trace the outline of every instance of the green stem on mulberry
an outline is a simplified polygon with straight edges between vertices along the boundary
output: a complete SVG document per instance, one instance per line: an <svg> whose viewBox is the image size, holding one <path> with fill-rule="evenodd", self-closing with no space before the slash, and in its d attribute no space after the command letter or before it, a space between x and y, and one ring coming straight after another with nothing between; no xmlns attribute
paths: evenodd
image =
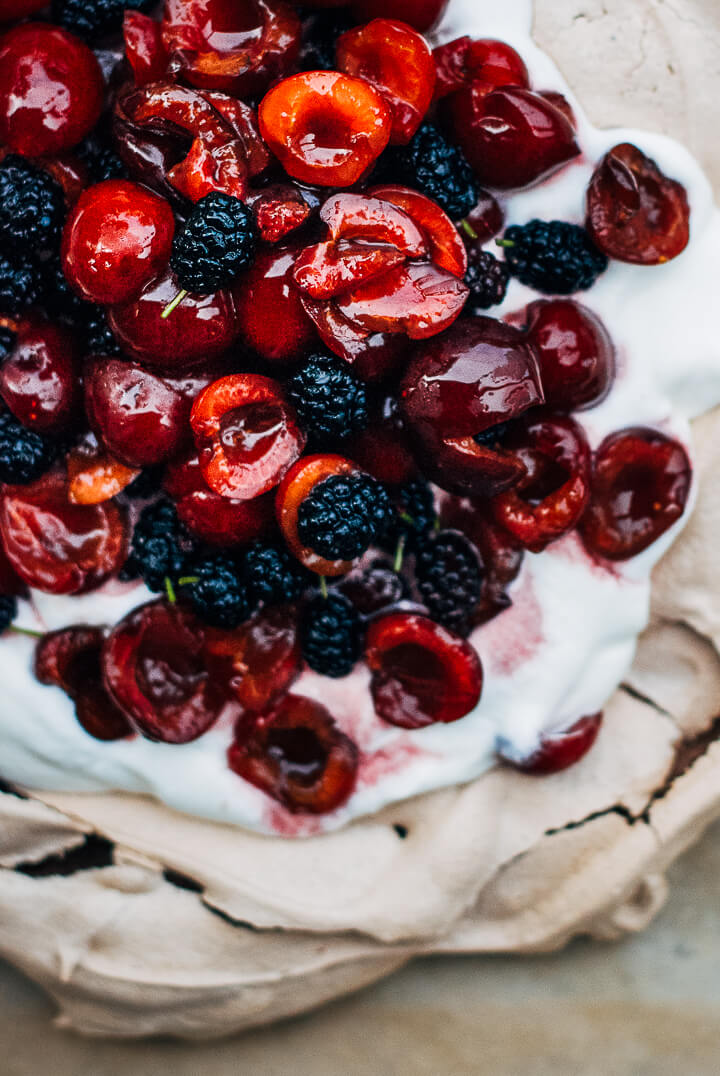
<svg viewBox="0 0 720 1076"><path fill-rule="evenodd" d="M181 289L171 301L163 310L161 314L161 319L167 319L176 308L185 298L188 294L188 289Z"/></svg>
<svg viewBox="0 0 720 1076"><path fill-rule="evenodd" d="M406 536L402 535L399 539L396 549L393 567L396 573L400 573L403 565L406 541Z"/></svg>
<svg viewBox="0 0 720 1076"><path fill-rule="evenodd" d="M479 236L477 232L473 229L468 220L461 220L461 227L469 237L473 240L478 240Z"/></svg>
<svg viewBox="0 0 720 1076"><path fill-rule="evenodd" d="M328 590L326 577L322 574L320 577L320 590L323 598L327 599L329 595Z"/></svg>
<svg viewBox="0 0 720 1076"><path fill-rule="evenodd" d="M43 638L44 633L42 632L13 625L11 625L8 630L14 633L38 639Z"/></svg>
<svg viewBox="0 0 720 1076"><path fill-rule="evenodd" d="M195 584L200 581L200 576L184 576L179 578L177 582L179 586L186 586Z"/></svg>
<svg viewBox="0 0 720 1076"><path fill-rule="evenodd" d="M171 604L175 604L177 600L176 592L171 579L169 577L165 577L164 584L166 593L168 600Z"/></svg>

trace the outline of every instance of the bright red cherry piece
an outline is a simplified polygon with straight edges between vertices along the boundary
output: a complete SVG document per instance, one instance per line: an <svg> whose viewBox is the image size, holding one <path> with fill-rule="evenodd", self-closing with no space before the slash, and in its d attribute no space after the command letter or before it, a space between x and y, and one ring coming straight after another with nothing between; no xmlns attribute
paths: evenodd
<svg viewBox="0 0 720 1076"><path fill-rule="evenodd" d="M655 430L638 427L623 430L609 436L597 450L592 481L592 497L580 528L585 547L592 553L610 560L625 560L642 552L665 533L683 515L691 487L692 468L684 447L677 441Z"/></svg>
<svg viewBox="0 0 720 1076"><path fill-rule="evenodd" d="M37 319L25 323L20 330L15 346L0 368L0 394L8 407L22 424L41 433L56 434L68 428L75 416L79 399L79 375L76 351L72 335L65 327Z"/></svg>
<svg viewBox="0 0 720 1076"><path fill-rule="evenodd" d="M278 382L260 375L234 374L220 379L202 392L193 406L190 420L204 478L210 487L222 496L248 501L276 487L302 453L306 440L295 411L284 397L282 387Z"/></svg>
<svg viewBox="0 0 720 1076"><path fill-rule="evenodd" d="M285 79L269 92L260 105L259 117L261 134L289 175L301 181L322 186L345 187L357 182L387 146L392 128L391 113L380 93L367 81L334 72L306 72Z"/></svg>
<svg viewBox="0 0 720 1076"><path fill-rule="evenodd" d="M112 502L94 506L73 505L69 502L67 485L62 475L51 474L28 486L6 486L0 498L0 532L7 556L18 575L29 586L52 594L74 594L86 592L98 586L123 565L127 552L127 530L125 518L120 508Z"/></svg>
<svg viewBox="0 0 720 1076"><path fill-rule="evenodd" d="M175 744L190 743L208 730L217 719L226 701L220 686L209 674L203 659L204 630L192 616L178 606L156 601L136 608L116 626L105 643L102 656L104 682L113 699L136 730L148 739Z"/></svg>
<svg viewBox="0 0 720 1076"><path fill-rule="evenodd" d="M425 617L413 614L394 613L374 621L369 628L366 644L366 660L372 674L371 690L376 713L387 723L414 730L437 722L450 723L460 719L473 710L481 698L483 679L482 665L476 652L470 643Z"/></svg>
<svg viewBox="0 0 720 1076"><path fill-rule="evenodd" d="M392 246L408 258L421 258L428 253L428 245L423 232L414 221L411 214L396 205L389 199L383 199L365 194L341 193L330 198L325 202L320 212L321 219L327 226L332 239L360 240L377 244L384 243Z"/></svg>
<svg viewBox="0 0 720 1076"><path fill-rule="evenodd" d="M347 292L362 283L387 272L391 269L404 263L406 259L401 252L390 246L376 246L344 240L332 240L306 248L299 256L294 266L293 277L298 288L313 299L329 299Z"/></svg>
<svg viewBox="0 0 720 1076"><path fill-rule="evenodd" d="M467 286L454 275L430 263L414 262L390 271L382 276L363 283L338 298L337 307L340 313L363 332L404 333L412 339L420 340L437 335L449 327L460 315L469 294Z"/></svg>
<svg viewBox="0 0 720 1076"><path fill-rule="evenodd" d="M304 566L320 575L329 576L343 575L351 569L353 563L345 561L330 561L321 557L312 550L304 546L298 535L298 514L300 506L318 484L335 475L346 475L356 473L360 470L355 463L339 455L320 454L303 457L291 468L278 488L276 496L276 514L279 526L290 549Z"/></svg>
<svg viewBox="0 0 720 1076"><path fill-rule="evenodd" d="M78 721L85 731L98 740L109 741L125 738L133 732L126 717L109 696L102 682L101 653L105 638L104 630L96 627L78 626L63 629L46 634L38 642L35 653L34 666L35 676L41 683L60 687L74 702Z"/></svg>
<svg viewBox="0 0 720 1076"><path fill-rule="evenodd" d="M526 473L512 489L495 497L492 505L496 521L531 552L539 553L551 542L563 536L577 524L587 506L590 496L591 453L582 429L572 418L556 415L543 415L538 418L528 418L512 428L504 440L504 447L515 454L525 466Z"/></svg>
<svg viewBox="0 0 720 1076"><path fill-rule="evenodd" d="M136 297L146 283L166 267L169 260L174 230L174 217L169 203L151 191L127 180L110 179L93 186L81 195L65 225L62 244L63 269L66 277L75 290L84 298L99 304L119 304Z"/></svg>
<svg viewBox="0 0 720 1076"><path fill-rule="evenodd" d="M468 265L467 255L463 242L449 217L437 204L424 195L409 188L397 185L385 185L371 189L369 193L372 197L399 207L414 221L427 241L431 260L439 267L462 279L465 275Z"/></svg>
<svg viewBox="0 0 720 1076"><path fill-rule="evenodd" d="M495 87L508 85L529 88L530 84L527 68L521 56L509 44L493 39L473 40L467 35L440 46L433 51L437 70L436 97L441 98L479 81Z"/></svg>
<svg viewBox="0 0 720 1076"><path fill-rule="evenodd" d="M104 83L99 63L90 49L77 37L58 27L43 23L25 23L11 29L0 39L0 140L16 152L34 157L51 155L74 146L94 127L101 113L104 95Z"/></svg>
<svg viewBox="0 0 720 1076"><path fill-rule="evenodd" d="M269 243L276 243L285 238L305 223L312 215L312 207L304 197L300 188L290 184L274 184L262 190L250 194L247 204L252 210L261 239Z"/></svg>
<svg viewBox="0 0 720 1076"><path fill-rule="evenodd" d="M570 411L594 406L608 394L615 375L615 353L609 334L600 319L586 307L570 299L537 300L529 305L526 312L528 337L538 357L545 400L554 409Z"/></svg>
<svg viewBox="0 0 720 1076"><path fill-rule="evenodd" d="M626 143L616 146L604 157L594 172L587 193L587 228L596 245L610 257L621 261L644 265L662 264L678 256L689 243L690 209L685 188L678 182L666 176L653 161L632 144Z"/></svg>
<svg viewBox="0 0 720 1076"><path fill-rule="evenodd" d="M352 14L361 22L376 18L396 19L408 24L418 31L425 32L437 23L447 7L449 0L355 0L352 4ZM313 6L326 6L317 3Z"/></svg>
<svg viewBox="0 0 720 1076"><path fill-rule="evenodd" d="M244 545L260 537L271 528L274 518L274 500L271 494L244 501L227 498L210 489L203 477L198 457L194 455L187 459L170 464L165 472L164 486L175 502L178 516L189 530L208 544L221 547Z"/></svg>
<svg viewBox="0 0 720 1076"><path fill-rule="evenodd" d="M312 814L325 814L342 806L352 793L356 781L359 758L357 746L340 729L326 708L311 699L288 694L275 709L252 720L241 719L236 730L236 738L228 753L229 766L239 776L252 783L292 812Z"/></svg>
<svg viewBox="0 0 720 1076"><path fill-rule="evenodd" d="M126 488L139 475L139 470L128 467L113 457L98 444L91 433L81 444L70 451L67 457L68 501L75 505L97 505L108 501Z"/></svg>
<svg viewBox="0 0 720 1076"><path fill-rule="evenodd" d="M124 13L123 26L123 37L126 57L131 67L136 86L141 86L160 80L166 75L169 58L162 37L161 25L150 17L138 11L126 9Z"/></svg>
<svg viewBox="0 0 720 1076"><path fill-rule="evenodd" d="M349 75L366 79L378 89L389 105L392 116L391 143L406 144L416 132L427 112L433 99L436 75L433 55L425 39L407 24L386 18L377 18L342 35L337 42L337 68Z"/></svg>
<svg viewBox="0 0 720 1076"><path fill-rule="evenodd" d="M321 339L328 349L348 363L359 378L370 382L384 379L395 372L406 355L408 348L408 340L404 335L381 332L371 332L361 329L341 313L334 302L313 299L308 295L302 295L302 306L314 324Z"/></svg>
<svg viewBox="0 0 720 1076"><path fill-rule="evenodd" d="M522 759L500 752L502 761L527 774L535 776L547 776L569 768L586 755L596 741L602 723L603 713L598 713L581 718L567 729L543 733L538 748L530 755Z"/></svg>
<svg viewBox="0 0 720 1076"><path fill-rule="evenodd" d="M297 632L296 610L275 606L260 611L238 629L232 632L207 631L206 651L210 668L227 681L232 695L241 705L244 711L262 712L276 705L287 693L302 671L302 658Z"/></svg>
<svg viewBox="0 0 720 1076"><path fill-rule="evenodd" d="M294 266L299 253L297 248L261 251L250 269L240 277L233 291L237 308L238 325L242 342L270 363L289 364L302 358L317 337L312 323L303 306L300 295L293 281Z"/></svg>
<svg viewBox="0 0 720 1076"><path fill-rule="evenodd" d="M564 113L538 94L526 89L509 86L493 89L487 83L477 82L452 95L449 104L455 136L481 183L493 189L509 190L527 187L548 177L580 153L574 129Z"/></svg>

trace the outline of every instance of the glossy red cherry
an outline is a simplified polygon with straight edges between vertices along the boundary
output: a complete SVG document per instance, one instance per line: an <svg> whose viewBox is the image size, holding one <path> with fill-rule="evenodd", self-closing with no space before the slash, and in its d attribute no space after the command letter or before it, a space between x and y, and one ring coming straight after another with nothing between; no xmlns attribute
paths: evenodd
<svg viewBox="0 0 720 1076"><path fill-rule="evenodd" d="M321 339L328 349L352 366L354 372L360 379L372 382L385 379L396 371L407 354L408 340L404 335L381 332L371 332L358 327L342 314L334 302L313 299L308 295L302 295L302 306L314 324Z"/></svg>
<svg viewBox="0 0 720 1076"><path fill-rule="evenodd" d="M8 407L23 425L42 433L56 434L68 428L75 417L79 400L79 372L73 336L63 326L36 319L24 323L18 334L13 350L0 367L0 394Z"/></svg>
<svg viewBox="0 0 720 1076"><path fill-rule="evenodd" d="M495 497L492 505L495 519L524 546L532 552L539 553L551 542L561 537L576 526L587 506L590 496L591 453L582 428L568 416L544 415L537 418L527 418L512 428L504 439L504 447L514 453L525 466L526 473L512 489Z"/></svg>
<svg viewBox="0 0 720 1076"><path fill-rule="evenodd" d="M225 352L236 339L239 331L235 307L231 293L223 290L205 296L189 295L172 311L171 316L163 318L163 313L179 292L179 285L171 272L167 271L147 284L137 298L111 308L108 314L108 322L123 350L129 355L165 374L180 374Z"/></svg>
<svg viewBox="0 0 720 1076"><path fill-rule="evenodd" d="M415 29L423 32L428 30L438 21L448 5L449 0L354 0L351 6L353 15L360 21L367 21L373 18L379 18L396 19L407 23Z"/></svg>
<svg viewBox="0 0 720 1076"><path fill-rule="evenodd" d="M299 53L301 30L300 20L290 5L281 0L166 0L162 22L164 43L171 56L172 67L183 81L199 87L221 91L241 97L252 96L264 92L270 84L290 71Z"/></svg>
<svg viewBox="0 0 720 1076"><path fill-rule="evenodd" d="M405 262L405 256L394 247L373 245L344 240L331 240L304 249L297 258L293 271L293 278L299 290L314 299L329 299L347 292L362 283L383 274Z"/></svg>
<svg viewBox="0 0 720 1076"><path fill-rule="evenodd" d="M98 740L109 741L125 738L133 732L126 717L109 696L102 682L101 653L105 638L104 629L87 626L77 626L54 631L43 636L36 647L34 662L34 673L39 682L59 687L74 701L77 719L86 732Z"/></svg>
<svg viewBox="0 0 720 1076"><path fill-rule="evenodd" d="M341 193L330 198L325 202L320 212L321 219L327 226L332 239L360 240L377 244L389 244L408 258L421 258L428 253L428 245L424 234L407 211L387 200L365 194Z"/></svg>
<svg viewBox="0 0 720 1076"><path fill-rule="evenodd" d="M124 490L140 474L139 469L126 466L108 453L92 434L88 434L79 445L74 447L68 454L66 462L68 483L67 496L70 503L76 505L97 505L108 501Z"/></svg>
<svg viewBox="0 0 720 1076"><path fill-rule="evenodd" d="M112 502L94 506L73 505L69 502L67 485L62 475L51 474L28 486L6 486L0 498L0 532L7 556L18 575L31 587L53 594L73 594L86 592L98 586L111 575L118 571L126 559L128 538L125 518L120 508Z"/></svg>
<svg viewBox="0 0 720 1076"><path fill-rule="evenodd" d="M415 262L395 268L382 276L362 283L336 300L337 308L350 322L364 332L406 333L411 339L420 340L442 333L459 317L469 294L467 286L457 277L431 263Z"/></svg>
<svg viewBox="0 0 720 1076"><path fill-rule="evenodd" d="M491 193L481 189L478 193L478 201L475 207L462 223L463 237L466 243L482 245L500 233L504 226L504 213L499 203Z"/></svg>
<svg viewBox="0 0 720 1076"><path fill-rule="evenodd" d="M163 41L161 24L139 11L126 9L124 13L123 26L123 36L126 58L132 69L135 85L141 86L160 80L166 75L169 58Z"/></svg>
<svg viewBox="0 0 720 1076"><path fill-rule="evenodd" d="M204 478L210 487L220 495L241 500L249 500L268 491L276 486L302 453L306 439L300 428L297 415L284 396L282 386L277 382L261 375L233 374L220 379L202 392L193 405L190 421Z"/></svg>
<svg viewBox="0 0 720 1076"><path fill-rule="evenodd" d="M102 660L104 683L116 703L136 730L148 739L175 744L190 743L208 730L218 717L227 699L220 686L209 674L203 658L204 630L194 618L179 606L159 601L146 604L134 610L115 627L103 647Z"/></svg>
<svg viewBox="0 0 720 1076"><path fill-rule="evenodd" d="M405 23L381 17L347 32L338 39L336 55L338 69L349 75L365 79L378 89L388 104L392 115L391 142L405 145L417 131L431 104L435 87L435 63L429 46L422 36Z"/></svg>
<svg viewBox="0 0 720 1076"><path fill-rule="evenodd" d="M632 144L624 143L614 147L602 160L593 174L587 193L587 228L596 245L611 258L640 265L661 264L679 255L689 243L690 209L685 188L678 182L666 176L653 161Z"/></svg>
<svg viewBox="0 0 720 1076"><path fill-rule="evenodd" d="M539 95L529 90L515 87L492 89L486 83L476 82L448 98L454 135L481 183L493 189L508 190L523 188L547 178L580 153L574 129L564 113Z"/></svg>
<svg viewBox="0 0 720 1076"><path fill-rule="evenodd" d="M156 194L127 180L110 179L91 187L82 194L68 218L63 232L62 251L63 270L71 286L84 298L99 304L120 304L135 297L148 282L168 265L174 231L174 218L170 204Z"/></svg>
<svg viewBox="0 0 720 1076"><path fill-rule="evenodd" d="M341 731L328 711L316 701L296 695L287 695L275 708L253 719L241 719L236 728L236 738L228 752L228 762L231 769L241 777L252 783L292 812L312 814L324 814L343 806L355 787L359 760L358 749L354 742Z"/></svg>
<svg viewBox="0 0 720 1076"><path fill-rule="evenodd" d="M293 281L293 271L299 248L261 251L250 269L238 279L233 291L237 308L238 326L243 343L269 362L282 364L294 362L302 358L316 339L315 329L303 306L300 295Z"/></svg>
<svg viewBox="0 0 720 1076"><path fill-rule="evenodd" d="M306 72L287 78L272 89L261 102L259 113L261 134L290 176L320 186L344 187L357 182L387 146L393 121L389 109L380 93L367 81L334 72Z"/></svg>
<svg viewBox="0 0 720 1076"><path fill-rule="evenodd" d="M602 723L603 713L597 713L581 718L567 729L542 733L539 747L530 755L524 758L517 758L514 753L498 752L502 761L527 774L538 776L547 776L561 771L573 765L586 755L596 741Z"/></svg>
<svg viewBox="0 0 720 1076"><path fill-rule="evenodd" d="M210 545L223 547L247 544L270 530L274 522L274 499L271 493L245 502L224 497L209 488L203 477L198 457L194 455L186 459L169 465L165 473L164 486L174 500L178 516L189 530Z"/></svg>
<svg viewBox="0 0 720 1076"><path fill-rule="evenodd" d="M206 643L206 652L210 668L227 681L233 696L241 705L244 711L261 712L276 705L287 693L302 671L302 657L297 633L296 612L285 607L272 607L260 611L234 632L209 631Z"/></svg>
<svg viewBox="0 0 720 1076"><path fill-rule="evenodd" d="M528 337L538 357L545 400L548 405L558 410L569 411L594 406L608 394L615 375L615 354L611 339L603 323L591 310L572 300L552 299L537 301L529 305L526 312Z"/></svg>
<svg viewBox="0 0 720 1076"><path fill-rule="evenodd" d="M436 64L437 76L435 96L440 99L477 81L481 81L495 87L508 85L529 88L530 84L527 68L521 56L510 46L504 42L493 39L473 40L467 35L435 48L433 56Z"/></svg>
<svg viewBox="0 0 720 1076"><path fill-rule="evenodd" d="M46 0L0 0L0 23L5 23L25 18L38 12L47 6Z"/></svg>
<svg viewBox="0 0 720 1076"><path fill-rule="evenodd" d="M312 205L304 198L300 187L288 184L274 184L250 195L246 203L252 210L260 237L264 242L277 243L305 224L312 214Z"/></svg>
<svg viewBox="0 0 720 1076"><path fill-rule="evenodd" d="M363 469L380 481L392 485L404 484L417 474L417 464L415 460L409 434L399 413L395 398L388 396L373 407L368 428L352 436L347 443L348 456Z"/></svg>
<svg viewBox="0 0 720 1076"><path fill-rule="evenodd" d="M439 267L462 279L465 275L468 265L466 250L459 234L447 214L433 201L420 193L399 185L385 185L371 189L368 194L375 198L392 204L402 209L416 224L427 241L429 257Z"/></svg>
<svg viewBox="0 0 720 1076"><path fill-rule="evenodd" d="M483 681L481 662L474 648L465 640L425 617L406 613L394 613L374 621L368 630L365 657L372 674L371 689L376 714L386 722L404 728L415 729L439 722L450 723L460 719L474 709L480 699Z"/></svg>
<svg viewBox="0 0 720 1076"><path fill-rule="evenodd" d="M592 497L580 528L585 547L592 553L610 560L624 560L639 554L664 534L683 515L691 487L692 468L684 447L677 441L655 430L637 427L619 431L605 439L596 453L592 481Z"/></svg>
<svg viewBox="0 0 720 1076"><path fill-rule="evenodd" d="M304 566L320 575L335 576L345 574L352 566L351 562L326 560L304 545L298 535L298 513L301 504L318 484L334 475L358 473L359 469L354 462L342 456L329 454L303 456L289 471L278 488L276 495L276 514L278 523L289 548Z"/></svg>
<svg viewBox="0 0 720 1076"><path fill-rule="evenodd" d="M33 157L51 155L76 145L95 125L101 113L104 95L104 83L99 63L90 49L80 39L60 28L42 23L25 23L10 29L0 40L0 140L15 151Z"/></svg>

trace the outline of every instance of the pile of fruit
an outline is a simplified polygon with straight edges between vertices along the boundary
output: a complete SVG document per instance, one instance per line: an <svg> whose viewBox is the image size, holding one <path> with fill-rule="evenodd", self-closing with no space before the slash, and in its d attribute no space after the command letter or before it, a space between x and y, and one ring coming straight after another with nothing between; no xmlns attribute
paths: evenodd
<svg viewBox="0 0 720 1076"><path fill-rule="evenodd" d="M602 322L572 296L591 288L612 258L652 266L679 255L689 240L686 193L634 145L619 144L598 163L588 188L586 222L538 221L504 229L502 197L571 167L580 154L571 107L563 97L532 86L522 57L501 41L461 38L432 51L423 35L442 14L443 0L306 0L167 0L159 19L145 0L53 0L46 15L44 0L0 0L0 426L0 618L7 631L27 590L80 595L114 580L141 580L159 596L109 628L71 627L45 635L36 646L36 676L67 691L88 734L107 740L136 735L179 745L203 735L230 705L238 714L229 767L293 811L320 813L339 807L353 791L359 750L321 704L291 692L303 669L341 678L365 661L378 720L408 729L463 719L480 701L483 667L468 634L506 608L523 559L577 529L589 557L611 562L635 556L665 532L684 511L692 473L684 447L655 429L618 430L593 453L573 413L602 401L615 378L614 347ZM560 769L585 753L598 731L599 714L544 742L524 767L538 774ZM503 301L512 276L541 295L506 322L487 313Z"/></svg>

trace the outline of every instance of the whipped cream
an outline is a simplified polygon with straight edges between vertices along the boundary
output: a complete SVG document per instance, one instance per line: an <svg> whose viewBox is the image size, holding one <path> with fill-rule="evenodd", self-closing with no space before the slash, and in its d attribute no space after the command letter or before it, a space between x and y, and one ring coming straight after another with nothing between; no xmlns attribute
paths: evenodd
<svg viewBox="0 0 720 1076"><path fill-rule="evenodd" d="M76 723L72 702L58 689L38 684L32 673L33 639L10 633L0 641L0 668L5 696L0 711L0 774L21 787L68 791L125 791L148 794L181 811L271 834L308 835L337 828L392 803L435 789L472 780L494 764L497 748L520 759L536 747L543 731L561 728L600 709L630 668L638 636L648 621L651 570L683 527L684 519L639 557L606 569L590 560L573 534L538 555L526 555L521 573L511 588L512 607L471 636L486 669L483 696L475 711L458 722L409 732L382 724L373 713L367 669L363 665L339 682L306 671L292 690L321 701L363 753L357 787L348 804L329 817L296 818L228 769L225 755L232 738L231 721L222 719L198 741L179 747L136 738L106 744L94 740ZM633 142L686 187L692 208L691 241L685 253L665 266L645 267L614 263L582 299L606 324L618 352L618 373L610 393L598 407L576 414L594 448L608 434L631 424L657 427L690 445L689 420L720 402L720 344L710 316L720 271L720 214L714 207L710 186L694 159L681 145L661 135L626 129L599 131L592 126L551 60L536 47L530 36L532 0L453 0L435 39L437 44L464 35L501 38L515 47L527 63L535 89L562 91L574 107L583 156L544 184L504 199L507 223L523 223L534 217L583 222L586 188L595 163L613 144ZM142 587L106 589L83 597L58 597L36 592L22 608L18 626L45 631L75 623L112 624L151 595ZM504 304L490 312L498 318L521 310L538 295L513 281Z"/></svg>

